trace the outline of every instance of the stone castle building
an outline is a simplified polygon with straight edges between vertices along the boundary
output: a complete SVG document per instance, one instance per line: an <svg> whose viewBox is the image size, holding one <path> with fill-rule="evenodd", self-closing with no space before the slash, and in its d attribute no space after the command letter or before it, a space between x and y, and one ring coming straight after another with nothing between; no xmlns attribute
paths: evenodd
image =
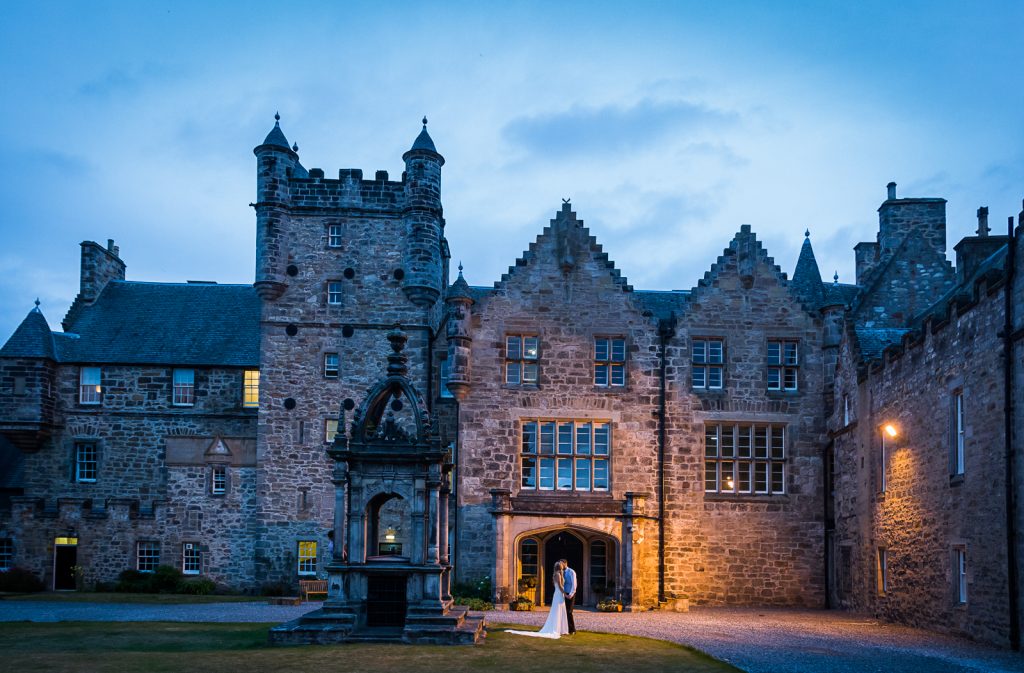
<svg viewBox="0 0 1024 673"><path fill-rule="evenodd" d="M0 568L25 567L56 589L75 587L74 566L87 582L112 580L126 567L147 571L163 563L244 591L323 574L330 556L355 563L423 545L411 518L425 506L415 498L370 498L359 515L377 548L352 550L326 539L336 517L329 448L343 420L386 374L387 336L398 324L407 339L408 379L429 408L435 430L453 456L448 551L456 582L489 577L499 602L523 593L544 604L552 561L564 557L579 571L583 605L612 595L634 610L689 604L845 607L924 627L1014 646L1019 640L1020 461L1012 438L1024 433L1020 336L1024 331L1021 235L989 235L986 208L979 211L979 233L957 244L955 270L946 257L945 200L896 197L894 183L880 208L877 240L856 246L857 284L822 281L808 236L790 278L745 224L690 292L633 289L567 202L494 287L472 287L452 273L441 198L442 158L423 124L399 179L343 168L335 179L303 166L277 123L256 150L256 282L243 285L128 281L117 245L82 242L81 289L57 333L34 307L0 352Z"/></svg>

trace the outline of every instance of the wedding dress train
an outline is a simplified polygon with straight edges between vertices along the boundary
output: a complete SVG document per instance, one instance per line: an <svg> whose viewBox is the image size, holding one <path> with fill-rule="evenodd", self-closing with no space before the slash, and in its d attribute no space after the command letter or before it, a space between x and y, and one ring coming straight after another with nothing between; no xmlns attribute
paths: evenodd
<svg viewBox="0 0 1024 673"><path fill-rule="evenodd" d="M564 634L568 634L568 622L563 592L556 587L548 617L540 631L509 630L505 633L553 639L557 639Z"/></svg>

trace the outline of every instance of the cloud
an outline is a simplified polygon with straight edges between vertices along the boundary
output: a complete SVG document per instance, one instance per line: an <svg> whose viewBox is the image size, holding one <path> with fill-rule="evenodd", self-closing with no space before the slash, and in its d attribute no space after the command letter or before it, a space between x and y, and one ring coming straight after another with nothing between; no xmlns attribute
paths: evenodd
<svg viewBox="0 0 1024 673"><path fill-rule="evenodd" d="M514 119L504 127L503 134L507 140L531 153L548 157L560 157L612 153L649 146L673 133L685 133L693 135L700 131L731 126L738 122L740 116L735 112L717 109L702 104L685 101L655 101L646 99L631 107L611 106L596 108L575 105L567 111Z"/></svg>
<svg viewBox="0 0 1024 673"><path fill-rule="evenodd" d="M169 81L179 74L175 70L164 65L150 62L130 71L117 67L109 69L100 76L81 85L77 92L79 96L89 98L105 99L122 94L136 94L149 84Z"/></svg>

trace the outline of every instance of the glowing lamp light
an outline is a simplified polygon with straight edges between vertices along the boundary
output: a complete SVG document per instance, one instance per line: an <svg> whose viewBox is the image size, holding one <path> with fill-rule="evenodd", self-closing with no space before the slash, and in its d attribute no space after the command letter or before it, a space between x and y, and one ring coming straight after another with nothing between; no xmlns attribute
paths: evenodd
<svg viewBox="0 0 1024 673"><path fill-rule="evenodd" d="M730 478L726 480L726 484L727 488L731 490L734 488L734 480Z"/></svg>
<svg viewBox="0 0 1024 673"><path fill-rule="evenodd" d="M384 537L386 541L390 543L396 541L396 529L389 527L385 532Z"/></svg>
<svg viewBox="0 0 1024 673"><path fill-rule="evenodd" d="M894 438L898 437L898 430L896 426L890 423L885 425L883 429L889 437Z"/></svg>

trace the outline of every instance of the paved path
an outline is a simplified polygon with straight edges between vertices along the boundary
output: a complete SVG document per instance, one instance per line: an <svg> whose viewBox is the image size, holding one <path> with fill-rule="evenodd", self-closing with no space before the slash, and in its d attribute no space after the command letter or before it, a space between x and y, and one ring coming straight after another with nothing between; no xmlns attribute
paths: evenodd
<svg viewBox="0 0 1024 673"><path fill-rule="evenodd" d="M914 629L881 623L871 618L841 612L802 610L718 608L699 608L682 614L659 612L609 614L576 610L576 622L579 629L653 637L691 646L752 673L801 673L822 671L832 673L911 673L1024 672L1024 655ZM319 602L298 606L272 606L260 602L174 605L112 604L0 600L0 621L177 621L200 622L284 622L318 607ZM541 626L547 614L540 612L516 612L488 611L488 621Z"/></svg>

